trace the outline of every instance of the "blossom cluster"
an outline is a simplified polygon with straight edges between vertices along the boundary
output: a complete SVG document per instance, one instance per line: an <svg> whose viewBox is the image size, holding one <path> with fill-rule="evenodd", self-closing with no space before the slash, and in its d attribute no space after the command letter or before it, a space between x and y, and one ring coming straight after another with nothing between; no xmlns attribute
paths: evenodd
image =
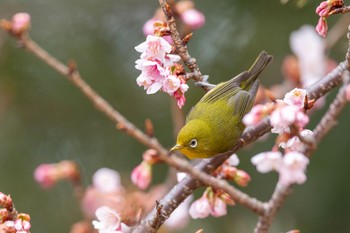
<svg viewBox="0 0 350 233"><path fill-rule="evenodd" d="M276 147L273 151L264 152L254 156L251 160L259 172L264 173L269 172L273 170L279 172L279 183L283 185L289 185L295 183L301 184L306 181L306 177L305 173L309 160L303 153L305 149L304 143L299 138L307 139L312 137L312 131L304 129L305 125L309 122L309 117L305 114L305 110L309 108L309 104L305 90L296 88L285 95L284 100L276 100L274 104L258 105L254 106L251 112L246 115L243 119L243 121L247 126L254 125L261 121L264 116L270 115L270 123L272 127L271 132L279 135L277 144L285 150L284 156Z"/></svg>
<svg viewBox="0 0 350 233"><path fill-rule="evenodd" d="M316 15L317 13L320 17L318 21L318 23L316 27L316 30L318 34L324 37L327 35L328 30L328 26L326 18L332 14L334 9L340 8L344 6L344 4L343 0L328 0L320 3L320 4L316 9Z"/></svg>
<svg viewBox="0 0 350 233"><path fill-rule="evenodd" d="M202 197L193 202L190 207L189 212L190 216L194 219L201 218L205 218L209 216L210 215L214 217L219 217L223 216L227 214L227 205L234 205L234 202L229 195L221 190L214 189L210 187L208 187L203 194Z"/></svg>
<svg viewBox="0 0 350 233"><path fill-rule="evenodd" d="M179 55L171 54L172 46L163 38L158 36L148 35L146 41L135 47L136 51L141 53L140 59L137 60L135 68L142 71L136 81L139 86L143 86L147 94L153 94L159 91L162 91L167 93L175 98L180 109L185 103L185 98L184 93L189 89L185 79L181 75L183 72L183 67L177 63L180 59Z"/></svg>
<svg viewBox="0 0 350 233"><path fill-rule="evenodd" d="M3 233L29 233L30 231L31 226L30 221L30 217L28 214L22 213L17 213L17 212L14 208L12 198L8 195L3 194L5 193L0 192L0 206L3 208L0 208L0 232Z"/></svg>
<svg viewBox="0 0 350 233"><path fill-rule="evenodd" d="M208 187L204 192L201 198L198 199L192 203L189 210L190 216L194 219L201 218L205 218L210 215L215 217L219 217L223 216L227 214L227 205L234 205L234 201L231 199L230 195L219 189L215 189ZM236 154L232 154L230 158L225 161L212 175L218 177L229 180L235 181L238 185L243 186L247 186L250 180L249 174L242 170L235 168L239 164L239 160Z"/></svg>

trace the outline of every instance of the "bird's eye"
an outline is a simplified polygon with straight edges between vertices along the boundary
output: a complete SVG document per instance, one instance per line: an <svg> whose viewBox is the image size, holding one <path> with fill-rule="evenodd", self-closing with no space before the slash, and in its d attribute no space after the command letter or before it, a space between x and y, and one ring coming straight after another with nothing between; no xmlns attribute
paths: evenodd
<svg viewBox="0 0 350 233"><path fill-rule="evenodd" d="M190 147L195 148L197 145L197 140L196 139L192 139L190 142Z"/></svg>

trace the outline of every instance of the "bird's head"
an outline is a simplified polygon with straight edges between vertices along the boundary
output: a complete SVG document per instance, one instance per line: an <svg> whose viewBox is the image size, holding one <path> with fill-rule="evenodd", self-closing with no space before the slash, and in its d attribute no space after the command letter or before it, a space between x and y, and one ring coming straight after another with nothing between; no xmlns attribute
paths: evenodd
<svg viewBox="0 0 350 233"><path fill-rule="evenodd" d="M213 156L213 153L210 151L212 140L211 130L207 123L201 120L196 119L188 122L180 131L178 135L176 144L170 151L178 150L185 155L190 159L201 158L207 158Z"/></svg>

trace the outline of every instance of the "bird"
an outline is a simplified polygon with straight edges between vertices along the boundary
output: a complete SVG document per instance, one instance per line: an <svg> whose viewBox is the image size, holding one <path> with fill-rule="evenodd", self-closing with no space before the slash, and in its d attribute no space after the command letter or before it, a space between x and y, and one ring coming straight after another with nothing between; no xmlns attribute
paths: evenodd
<svg viewBox="0 0 350 233"><path fill-rule="evenodd" d="M263 50L250 68L250 69L239 74L226 82L222 82L206 93L187 115L185 124L178 133L176 145L170 149L170 152L179 151L190 159L209 158L221 153L228 151L236 145L245 128L242 120L245 114L249 112L253 106L259 85L259 80L257 79L260 74L268 65L272 60L272 56Z"/></svg>

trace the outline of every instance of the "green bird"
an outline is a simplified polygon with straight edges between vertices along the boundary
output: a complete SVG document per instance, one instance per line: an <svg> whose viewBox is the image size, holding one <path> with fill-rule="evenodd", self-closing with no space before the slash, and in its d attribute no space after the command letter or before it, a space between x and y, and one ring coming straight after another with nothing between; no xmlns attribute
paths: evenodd
<svg viewBox="0 0 350 233"><path fill-rule="evenodd" d="M179 133L177 139L177 143L170 151L178 150L190 159L201 158L208 158L232 149L239 139L246 126L241 122L244 115L250 111L254 103L255 98L259 85L257 78L260 74L272 60L272 56L262 51L250 69L241 73L230 80L217 85L203 96L201 100L192 108L186 119L186 123Z"/></svg>

